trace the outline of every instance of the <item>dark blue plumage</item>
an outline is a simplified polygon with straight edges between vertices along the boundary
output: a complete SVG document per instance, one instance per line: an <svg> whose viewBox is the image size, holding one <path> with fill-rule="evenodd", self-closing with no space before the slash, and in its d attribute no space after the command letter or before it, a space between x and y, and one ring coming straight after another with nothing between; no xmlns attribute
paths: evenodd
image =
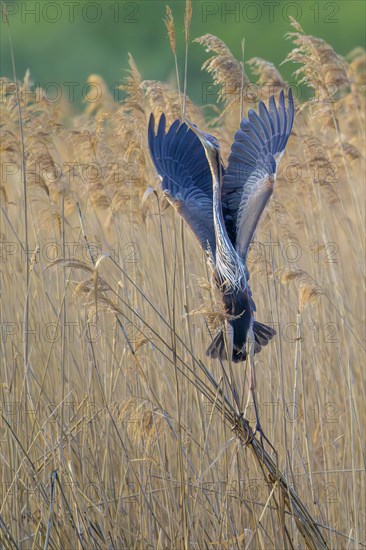
<svg viewBox="0 0 366 550"><path fill-rule="evenodd" d="M148 138L150 153L156 169L162 180L162 188L175 207L194 232L204 250L207 250L207 242L214 256L216 248L212 204L213 199L212 186L212 178L205 152L198 137L185 123L181 124L179 120L175 121L166 134L166 121L164 113L160 119L156 136L154 130L155 123L153 114L150 118L148 132Z"/></svg>
<svg viewBox="0 0 366 550"><path fill-rule="evenodd" d="M232 361L237 362L246 359L246 341L248 332L252 329L255 337L255 353L259 351L275 334L274 330L254 320L255 305L248 282L249 274L245 264L247 253L261 215L273 191L277 168L291 132L294 118L294 104L290 89L286 108L284 93L280 93L278 107L272 95L269 101L269 109L263 102L259 102L258 114L250 108L247 119L243 119L234 137L226 171L221 162L218 142L213 136L204 133L187 121L182 123L177 119L166 132L166 115L161 115L156 135L154 116L150 117L148 132L149 149L156 169L162 179L162 189L168 199L191 228L205 251L209 249L216 264L214 279L223 292L223 301L228 317L228 324L232 330ZM211 357L227 358L223 330L215 337L207 352ZM234 285L230 279L222 286L222 273L240 273ZM244 270L234 270L235 262L242 263ZM216 200L213 192L213 186L216 190Z"/></svg>

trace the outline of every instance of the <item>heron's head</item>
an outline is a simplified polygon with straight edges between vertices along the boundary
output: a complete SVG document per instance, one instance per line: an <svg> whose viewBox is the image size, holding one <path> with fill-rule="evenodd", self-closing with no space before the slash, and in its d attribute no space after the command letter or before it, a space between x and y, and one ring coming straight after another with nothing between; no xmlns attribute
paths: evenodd
<svg viewBox="0 0 366 550"><path fill-rule="evenodd" d="M196 125L185 120L185 122L190 129L195 133L200 140L205 150L206 155L208 159L216 160L219 158L220 150L219 143L217 139L213 136L198 129Z"/></svg>

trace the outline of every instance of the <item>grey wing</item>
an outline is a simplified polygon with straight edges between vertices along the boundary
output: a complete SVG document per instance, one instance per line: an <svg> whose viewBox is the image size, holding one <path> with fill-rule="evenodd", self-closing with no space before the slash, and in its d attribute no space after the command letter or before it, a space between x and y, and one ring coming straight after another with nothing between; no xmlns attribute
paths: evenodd
<svg viewBox="0 0 366 550"><path fill-rule="evenodd" d="M222 203L233 219L236 232L235 246L239 255L245 259L261 215L273 191L277 167L284 151L292 128L294 116L294 107L291 89L288 95L288 106L286 110L283 90L280 94L278 110L273 96L270 97L269 111L263 102L259 102L259 115L250 109L248 115L249 120L243 119L234 140L228 162L227 171L223 178L222 195Z"/></svg>
<svg viewBox="0 0 366 550"><path fill-rule="evenodd" d="M207 251L208 245L214 256L216 244L213 221L212 208L212 199L197 189L193 189L188 192L175 191L174 182L165 175L162 180L162 187L164 194L177 211L182 217L191 229L199 241L203 249Z"/></svg>
<svg viewBox="0 0 366 550"><path fill-rule="evenodd" d="M248 179L243 190L242 196L238 211L236 227L236 249L239 255L245 259L251 242L253 238L256 228L262 213L267 203L273 192L274 182L274 176L275 168L267 170L255 170ZM272 171L272 174L268 173Z"/></svg>
<svg viewBox="0 0 366 550"><path fill-rule="evenodd" d="M156 135L154 127L154 118L151 114L148 131L148 142L151 156L158 173L162 179L162 188L169 201L183 218L196 236L205 251L209 246L214 256L216 247L213 217L212 176L202 144L194 132L185 124L176 119L167 133L165 115L161 115Z"/></svg>

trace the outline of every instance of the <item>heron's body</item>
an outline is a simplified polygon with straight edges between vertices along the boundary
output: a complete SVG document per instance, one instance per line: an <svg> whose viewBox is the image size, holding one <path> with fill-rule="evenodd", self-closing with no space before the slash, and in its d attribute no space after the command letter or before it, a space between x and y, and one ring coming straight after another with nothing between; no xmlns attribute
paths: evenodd
<svg viewBox="0 0 366 550"><path fill-rule="evenodd" d="M207 351L208 356L228 359L228 354L235 363L245 360L248 334L254 334L254 352L258 353L276 333L273 329L256 321L253 316L256 309L248 282L249 274L246 265L247 253L261 215L273 191L277 167L284 150L292 128L294 113L292 94L289 90L287 110L281 91L278 110L272 95L269 111L263 103L259 102L259 116L251 109L248 114L249 120L243 119L232 146L226 171L221 162L217 140L212 136L204 133L188 122L175 121L166 134L165 129L165 115L161 116L156 136L154 128L154 117L150 117L149 132L149 149L156 168L162 179L162 188L168 199L191 228L211 260L214 284L220 288L227 318L224 327L214 338Z"/></svg>
<svg viewBox="0 0 366 550"><path fill-rule="evenodd" d="M245 289L240 291L236 290L224 293L223 300L226 312L229 317L225 322L225 328L218 333L214 339L208 350L208 354L214 358L219 357L222 359L227 359L227 351L230 351L231 358L235 363L246 359L246 339L250 328L253 328L254 320L253 313L250 306L248 291ZM226 334L224 337L224 330Z"/></svg>

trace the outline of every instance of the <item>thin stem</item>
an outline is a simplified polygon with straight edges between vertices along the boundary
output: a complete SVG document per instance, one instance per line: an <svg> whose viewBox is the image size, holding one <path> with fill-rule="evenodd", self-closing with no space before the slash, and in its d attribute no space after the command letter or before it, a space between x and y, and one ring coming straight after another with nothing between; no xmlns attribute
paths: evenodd
<svg viewBox="0 0 366 550"><path fill-rule="evenodd" d="M241 87L240 108L240 115L239 126L244 117L244 85L245 81L244 74L244 63L245 43L245 38L243 38L242 41L241 45L242 49L242 70Z"/></svg>

